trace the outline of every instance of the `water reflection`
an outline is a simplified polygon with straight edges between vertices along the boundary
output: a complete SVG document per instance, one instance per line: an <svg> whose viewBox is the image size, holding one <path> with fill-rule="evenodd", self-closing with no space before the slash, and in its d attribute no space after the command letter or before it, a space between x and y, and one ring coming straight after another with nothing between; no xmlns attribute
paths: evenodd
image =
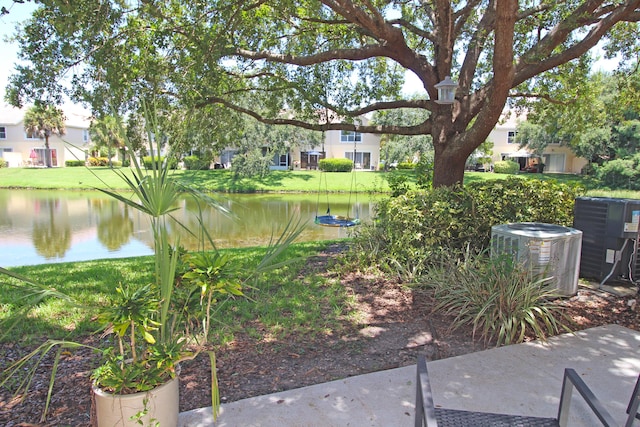
<svg viewBox="0 0 640 427"><path fill-rule="evenodd" d="M66 205L56 198L44 198L41 200L36 200L34 204L34 213L32 237L33 244L39 254L48 259L62 257L71 246L71 228L68 222L68 217L64 211Z"/></svg>
<svg viewBox="0 0 640 427"><path fill-rule="evenodd" d="M0 190L0 267L133 256L151 254L153 245L150 224L145 216L98 192L19 190ZM277 237L291 217L299 217L309 222L300 240L307 241L348 237L349 229L323 227L312 223L316 214L323 215L329 205L332 214L357 216L364 221L370 218L375 202L370 196L338 195L323 196L311 195L220 195L215 198L230 214L201 206L192 198L185 195L174 215L187 229L174 225L172 232L179 234L181 245L190 250L196 250L205 237L194 234L199 228L198 212L202 212L202 220L208 233L218 248L254 246L267 244L272 237Z"/></svg>
<svg viewBox="0 0 640 427"><path fill-rule="evenodd" d="M93 206L98 212L99 220L98 218L97 234L98 240L110 251L117 251L129 242L133 234L134 228L133 220L129 216L130 207L126 206L121 207L117 201L113 200L95 200Z"/></svg>

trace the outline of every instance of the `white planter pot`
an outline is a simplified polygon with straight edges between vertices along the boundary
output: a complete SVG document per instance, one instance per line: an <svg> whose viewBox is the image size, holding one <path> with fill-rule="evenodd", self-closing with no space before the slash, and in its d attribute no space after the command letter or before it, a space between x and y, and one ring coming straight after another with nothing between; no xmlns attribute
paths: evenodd
<svg viewBox="0 0 640 427"><path fill-rule="evenodd" d="M95 410L97 427L140 427L140 420L143 426L177 427L179 411L179 380L177 377L150 391L126 395L111 394L103 391L93 385ZM147 411L142 417L138 417L143 411Z"/></svg>

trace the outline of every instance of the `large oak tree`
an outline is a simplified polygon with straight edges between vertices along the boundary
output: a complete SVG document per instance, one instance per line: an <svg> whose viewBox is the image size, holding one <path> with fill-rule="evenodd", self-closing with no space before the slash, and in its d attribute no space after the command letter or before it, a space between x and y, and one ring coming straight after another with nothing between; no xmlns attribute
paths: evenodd
<svg viewBox="0 0 640 427"><path fill-rule="evenodd" d="M57 96L66 89L73 99L89 101L97 111L109 104L130 109L141 96L163 97L168 107L217 111L221 106L250 115L266 124L290 124L314 130L334 129L400 135L431 135L435 152L434 186L457 184L463 180L465 160L487 137L499 119L509 97L548 97L543 88L553 87L554 70L566 64L582 62L590 50L613 31L622 34L626 53L637 40L640 0L478 0L456 1L434 0L207 0L104 0L44 1L18 37L26 64L17 67L7 91L7 99L16 106L29 99ZM404 108L421 109L429 113L425 121L406 124L361 125L357 119L361 114ZM449 75L458 81L454 105L438 105L435 85ZM411 73L421 82L420 97L403 97L401 89L406 73ZM585 67L564 67L565 74Z"/></svg>

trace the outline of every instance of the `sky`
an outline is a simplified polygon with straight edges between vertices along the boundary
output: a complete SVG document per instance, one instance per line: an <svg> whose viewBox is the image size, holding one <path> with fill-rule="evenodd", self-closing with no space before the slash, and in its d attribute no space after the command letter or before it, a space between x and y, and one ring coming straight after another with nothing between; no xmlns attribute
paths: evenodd
<svg viewBox="0 0 640 427"><path fill-rule="evenodd" d="M24 21L29 18L35 7L34 3L28 2L21 4L16 3L12 0L0 0L0 8L3 7L11 12L6 15L0 16L0 49L2 60L0 68L0 90L1 102L4 104L5 89L7 85L15 64L18 58L18 50L16 45L7 41L6 38L12 36L15 32L15 27L17 23Z"/></svg>
<svg viewBox="0 0 640 427"><path fill-rule="evenodd" d="M12 0L0 0L0 8L5 7L11 13L0 17L0 51L2 59L0 67L0 103L3 105L7 103L4 100L7 85L15 64L18 60L18 50L16 45L7 41L6 38L12 36L15 31L16 24L24 21L30 17L31 13L35 10L36 6L33 2L29 1L22 3L16 3ZM407 73L403 90L406 93L423 92L422 82L412 73ZM618 62L615 60L599 60L594 68L609 71L614 70ZM65 110L72 109L82 112L84 111L81 106L66 105Z"/></svg>

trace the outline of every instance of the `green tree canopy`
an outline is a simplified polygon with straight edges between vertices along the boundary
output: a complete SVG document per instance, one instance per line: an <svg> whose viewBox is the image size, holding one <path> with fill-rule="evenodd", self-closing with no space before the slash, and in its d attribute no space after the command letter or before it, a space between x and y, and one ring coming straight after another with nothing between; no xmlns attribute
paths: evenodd
<svg viewBox="0 0 640 427"><path fill-rule="evenodd" d="M109 155L109 164L111 165L112 150L124 150L125 146L125 136L122 131L122 122L112 115L108 115L93 121L92 122L89 129L91 139L98 148L103 147L107 148Z"/></svg>
<svg viewBox="0 0 640 427"><path fill-rule="evenodd" d="M549 144L567 145L577 155L597 163L617 158L627 158L636 153L640 147L640 110L635 102L634 82L640 77L640 72L636 71L631 73L595 73L580 85L579 92L573 99L566 102L536 103L529 104L529 114L526 122L519 124L516 142L522 147L527 147L540 155Z"/></svg>
<svg viewBox="0 0 640 427"><path fill-rule="evenodd" d="M29 99L60 99L65 91L72 99L90 102L96 111L113 104L122 109L135 109L137 101L149 96L162 97L167 105L188 109L219 105L250 116L266 124L289 124L313 130L339 130L404 135L432 135L435 155L434 186L461 183L467 157L485 140L499 119L509 97L548 99L549 93L562 94L562 85L584 79L589 63L586 54L604 38L611 36L611 48L630 58L637 51L639 0L591 0L580 2L542 2L507 0L426 1L292 0L265 0L253 2L234 0L142 0L137 2L52 0L42 3L16 37L26 63L17 66L7 90L7 99L15 106ZM358 123L357 117L378 111L419 109L430 113L426 120L403 124L369 125ZM454 105L438 104L436 84L451 75L458 83ZM402 96L402 85L407 72L420 81L418 98Z"/></svg>

